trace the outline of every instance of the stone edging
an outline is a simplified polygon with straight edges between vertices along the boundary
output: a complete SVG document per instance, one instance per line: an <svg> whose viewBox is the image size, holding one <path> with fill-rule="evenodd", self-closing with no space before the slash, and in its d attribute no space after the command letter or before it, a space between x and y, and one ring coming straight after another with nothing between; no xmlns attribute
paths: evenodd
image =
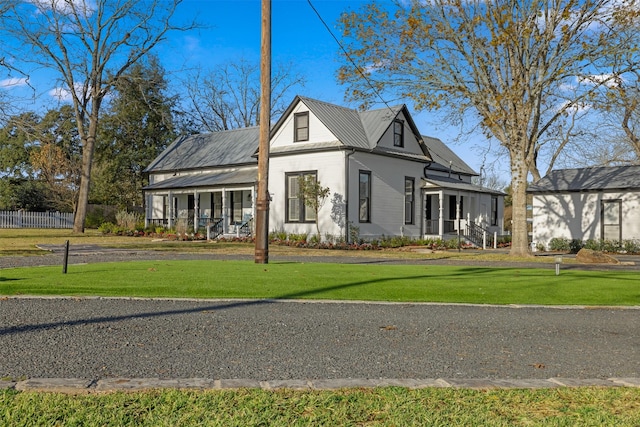
<svg viewBox="0 0 640 427"><path fill-rule="evenodd" d="M335 390L345 388L404 387L412 389L427 388L492 389L532 389L566 387L640 387L640 378L579 379L561 378L538 379L337 379L297 380L277 380L261 381L249 379L210 379L200 378L178 379L140 378L112 378L96 380L65 378L32 378L20 381L0 380L0 390L13 389L20 391L39 392L51 392L69 394L85 394L105 392L133 392L154 389L217 390L242 389L248 388L268 390L288 389L301 390Z"/></svg>

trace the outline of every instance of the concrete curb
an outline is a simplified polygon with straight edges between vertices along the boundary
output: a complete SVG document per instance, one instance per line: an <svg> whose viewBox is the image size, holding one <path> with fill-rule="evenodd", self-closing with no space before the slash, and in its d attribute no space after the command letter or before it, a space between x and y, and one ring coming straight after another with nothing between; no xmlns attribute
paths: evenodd
<svg viewBox="0 0 640 427"><path fill-rule="evenodd" d="M537 379L359 379L279 380L260 381L251 379L211 379L199 378L177 379L141 378L114 378L94 380L67 378L33 378L20 381L0 380L0 390L14 389L19 391L40 392L49 392L69 394L85 394L105 392L132 392L156 389L211 390L256 389L271 390L287 389L302 390L333 390L349 388L402 387L411 389L430 388L481 389L533 389L567 387L629 387L640 388L640 378L579 379L563 378Z"/></svg>

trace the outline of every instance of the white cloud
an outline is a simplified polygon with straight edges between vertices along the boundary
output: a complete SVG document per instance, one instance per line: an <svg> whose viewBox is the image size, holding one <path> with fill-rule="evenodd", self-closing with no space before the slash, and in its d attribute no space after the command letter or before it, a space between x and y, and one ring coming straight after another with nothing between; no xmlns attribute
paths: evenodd
<svg viewBox="0 0 640 427"><path fill-rule="evenodd" d="M51 97L55 98L59 101L71 101L72 99L71 93L68 89L64 88L58 88L51 89L48 93Z"/></svg>
<svg viewBox="0 0 640 427"><path fill-rule="evenodd" d="M96 10L97 6L94 0L29 0L30 3L37 7L40 12L51 10L64 14L70 13L74 9L86 15L91 15Z"/></svg>
<svg viewBox="0 0 640 427"><path fill-rule="evenodd" d="M0 80L0 88L7 89L13 88L16 87L26 86L27 84L27 79L25 78L7 78L9 79Z"/></svg>
<svg viewBox="0 0 640 427"><path fill-rule="evenodd" d="M603 85L609 87L616 87L620 85L623 81L622 77L612 74L603 74L599 75L592 75L578 78L578 83L590 85Z"/></svg>

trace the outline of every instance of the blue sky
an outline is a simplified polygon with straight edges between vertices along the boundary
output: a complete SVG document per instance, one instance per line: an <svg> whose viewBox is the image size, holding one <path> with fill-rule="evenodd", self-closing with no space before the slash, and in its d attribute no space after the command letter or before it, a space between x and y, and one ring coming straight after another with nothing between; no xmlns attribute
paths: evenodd
<svg viewBox="0 0 640 427"><path fill-rule="evenodd" d="M166 68L175 70L200 66L205 68L228 63L235 59L242 58L258 63L260 55L261 15L261 0L185 0L180 13L186 18L196 15L199 21L208 27L185 34L179 34L159 50ZM344 87L336 82L336 71L340 65L338 45L307 0L272 0L272 61L274 69L277 63L293 63L295 72L303 75L307 82L299 94L348 107L356 107L344 100ZM478 173L483 163L484 138L480 135L464 143L453 143L458 134L458 129L448 125L433 113L426 112L416 113L408 99L407 104L422 134L441 138ZM336 37L341 37L335 22L344 10L357 10L369 1L362 0L312 0L312 4Z"/></svg>
<svg viewBox="0 0 640 427"><path fill-rule="evenodd" d="M206 27L185 33L179 32L171 34L169 39L155 49L169 75L169 80L179 85L181 73L196 69L207 70L242 59L259 64L261 27L261 0L184 0L178 11L177 20L191 21L194 17ZM336 71L339 66L339 47L307 0L272 0L272 61L274 69L279 63L293 63L293 72L303 75L307 83L300 91L302 95L349 107L357 106L344 101L344 88L336 82ZM411 102L407 100L407 104L420 131L424 134L440 138L478 173L483 163L483 150L479 147L487 147L484 138L480 135L463 143L454 143L459 130L444 123L435 113L423 112L417 113L413 110ZM337 19L344 10L356 10L368 2L364 0L312 0L312 4L338 39L341 35L336 26ZM56 83L54 79L44 76L34 77L31 82L36 86L39 98L33 102L43 105L56 102L50 94ZM0 76L0 88L5 78L10 76Z"/></svg>

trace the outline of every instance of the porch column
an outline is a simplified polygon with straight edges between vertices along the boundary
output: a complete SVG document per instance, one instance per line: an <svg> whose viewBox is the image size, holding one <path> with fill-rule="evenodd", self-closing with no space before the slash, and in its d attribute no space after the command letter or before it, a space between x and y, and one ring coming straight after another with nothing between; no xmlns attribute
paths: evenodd
<svg viewBox="0 0 640 427"><path fill-rule="evenodd" d="M460 200L461 198L459 193L457 193L456 196L456 223L457 223L456 227L458 230L458 234L462 233L461 232L460 227L461 221L461 217Z"/></svg>
<svg viewBox="0 0 640 427"><path fill-rule="evenodd" d="M153 215L153 195L146 193L144 197L145 197L145 229L149 227L149 221Z"/></svg>
<svg viewBox="0 0 640 427"><path fill-rule="evenodd" d="M194 233L197 233L198 229L199 216L199 199L197 190L194 190L194 219L193 217L194 223L193 227L194 229Z"/></svg>
<svg viewBox="0 0 640 427"><path fill-rule="evenodd" d="M228 224L227 217L228 219L227 210L227 192L226 188L222 188L222 218L223 222L222 223L223 233L227 233L228 231Z"/></svg>
<svg viewBox="0 0 640 427"><path fill-rule="evenodd" d="M171 191L169 191L168 194L168 224L167 222L168 229L173 229L174 225L173 223L174 213L173 211L174 209L173 195Z"/></svg>
<svg viewBox="0 0 640 427"><path fill-rule="evenodd" d="M444 197L444 193L445 192L441 191L438 194L439 211L438 222L438 232L441 238L444 239L444 201L443 203Z"/></svg>

